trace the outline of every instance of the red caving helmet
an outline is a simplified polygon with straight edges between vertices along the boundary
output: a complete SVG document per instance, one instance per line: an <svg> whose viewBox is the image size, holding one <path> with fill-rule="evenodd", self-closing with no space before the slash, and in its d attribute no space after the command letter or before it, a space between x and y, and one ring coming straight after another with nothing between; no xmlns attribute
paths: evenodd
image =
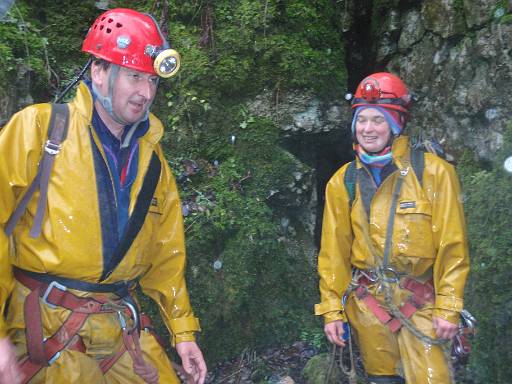
<svg viewBox="0 0 512 384"><path fill-rule="evenodd" d="M149 15L131 9L117 8L105 12L97 18L89 30L82 46L82 51L120 66L164 77L173 76L180 67L180 55L174 50L170 49L155 20Z"/></svg>
<svg viewBox="0 0 512 384"><path fill-rule="evenodd" d="M400 78L390 73L384 72L380 72L370 75L361 81L357 88L353 99L351 108L354 109L361 106L370 106L374 105L391 109L401 112L408 116L412 98L406 86Z"/></svg>

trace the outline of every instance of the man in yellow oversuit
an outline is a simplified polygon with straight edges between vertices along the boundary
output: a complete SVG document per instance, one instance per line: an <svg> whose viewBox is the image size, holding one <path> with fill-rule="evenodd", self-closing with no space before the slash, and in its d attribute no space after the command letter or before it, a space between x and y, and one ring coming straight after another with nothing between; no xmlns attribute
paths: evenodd
<svg viewBox="0 0 512 384"><path fill-rule="evenodd" d="M127 9L112 9L101 15L91 27L83 43L82 51L91 54L90 78L79 85L76 96L68 105L69 114L51 114L58 106L47 104L32 105L17 113L0 132L0 311L6 316L0 316L0 383L180 383L171 363L153 331L147 315L141 314L133 291L137 285L156 302L190 382L202 384L205 380L206 366L194 336L200 325L191 308L184 277L185 249L181 207L175 182L159 142L163 134L163 125L149 110L156 93L159 77L171 77L179 68L179 54L170 48L152 16ZM28 191L33 180L38 181L35 194Z"/></svg>
<svg viewBox="0 0 512 384"><path fill-rule="evenodd" d="M457 333L460 314L463 308L463 293L469 265L465 225L459 184L453 167L435 154L412 150L403 129L409 115L411 97L407 88L400 78L390 73L381 72L370 75L359 84L352 103L353 115L352 128L356 159L338 170L327 184L320 253L318 259L321 300L315 307L315 314L325 317L324 331L329 341L340 346L345 346L343 322L348 321L358 342L370 383L446 384L453 382L445 343Z"/></svg>

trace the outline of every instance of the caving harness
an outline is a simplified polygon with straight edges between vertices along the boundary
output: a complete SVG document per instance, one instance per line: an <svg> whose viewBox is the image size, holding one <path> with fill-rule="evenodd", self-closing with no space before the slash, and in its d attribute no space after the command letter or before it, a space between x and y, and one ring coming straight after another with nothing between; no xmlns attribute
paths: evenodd
<svg viewBox="0 0 512 384"><path fill-rule="evenodd" d="M24 306L25 329L27 345L27 355L21 357L19 363L24 376L24 383L28 383L40 370L56 361L64 350L73 350L86 353L86 347L79 333L90 315L103 314L117 314L122 333L123 345L112 355L99 360L98 364L103 373L107 372L126 351L132 358L134 371L148 384L158 384L158 372L155 367L145 362L142 356L139 339L141 331L151 332L155 335L149 317L143 313L139 314L137 306L129 292L136 286L134 281L105 284L97 284L27 271L14 267L14 277L31 291L25 299ZM60 307L67 309L70 313L57 332L47 338L43 337L43 328L41 318L41 305L46 305L52 308ZM71 293L69 289L97 293L92 297L82 297ZM115 293L120 299L111 300L107 299L105 293Z"/></svg>
<svg viewBox="0 0 512 384"><path fill-rule="evenodd" d="M362 300L381 322L389 326L392 332L397 332L403 324L418 338L429 344L445 344L447 340L433 339L425 335L415 327L408 320L415 312L423 307L426 303L434 301L435 295L432 279L423 283L400 274L388 265L392 244L392 238L395 212L403 181L411 167L421 187L423 185L423 174L425 163L425 150L438 156L445 157L444 152L437 142L426 140L420 138L410 150L410 166L400 170L393 193L386 234L383 262L381 266L371 271L354 270L352 281L345 295L355 290L356 297ZM471 351L469 339L476 334L476 319L466 310L462 310L459 326L459 331L452 341L452 356L463 358L467 357ZM349 196L350 208L355 197L355 188L357 181L356 162L352 161L349 165L345 174L344 183ZM390 284L400 284L402 288L412 291L412 296L399 308L393 304ZM385 293L385 301L390 311L385 311L374 297L368 291L367 287L378 283Z"/></svg>
<svg viewBox="0 0 512 384"><path fill-rule="evenodd" d="M109 284L88 282L56 276L45 273L37 273L13 267L14 277L31 291L25 300L24 307L25 330L27 345L27 355L20 358L20 364L24 377L25 384L43 368L52 364L65 349L86 353L86 348L79 333L90 315L97 314L117 314L122 332L123 344L116 353L98 361L103 374L107 372L126 351L132 358L134 372L149 384L158 384L158 370L143 359L139 339L141 330L151 332L163 347L163 345L151 326L151 321L147 315L139 313L138 307L130 293L136 286L136 281L121 281ZM60 151L67 134L69 122L69 110L67 104L52 104L51 116L44 151L35 177L10 217L4 229L7 236L11 235L35 192L39 188L39 196L36 213L30 232L31 237L36 238L40 235L47 202L47 194L50 175L56 156ZM102 275L101 281L107 278L126 253L141 228L159 179L162 165L154 152L151 160L132 214L127 225L127 229L116 250L114 256ZM71 312L55 334L44 339L40 306L44 304L52 308L61 307ZM96 294L91 297L82 297L71 293L69 289ZM119 299L107 300L106 293L114 293Z"/></svg>

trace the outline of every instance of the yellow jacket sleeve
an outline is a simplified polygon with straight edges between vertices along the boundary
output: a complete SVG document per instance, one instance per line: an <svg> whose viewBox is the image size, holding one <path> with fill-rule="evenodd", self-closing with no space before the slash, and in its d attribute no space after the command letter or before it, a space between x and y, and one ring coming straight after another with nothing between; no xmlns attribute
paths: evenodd
<svg viewBox="0 0 512 384"><path fill-rule="evenodd" d="M344 175L348 165L339 170L330 180L326 188L326 198L323 216L321 247L318 259L318 268L321 302L315 306L315 315L323 315L325 323L337 320L346 320L342 303L342 297L351 280L351 267L350 258L353 235L351 227L349 197L344 184Z"/></svg>
<svg viewBox="0 0 512 384"><path fill-rule="evenodd" d="M433 166L426 167L425 178L425 191L436 191L430 198L432 202L432 217L433 241L437 248L437 253L433 268L433 276L436 294L434 316L440 317L453 323L457 323L459 319L459 314L463 308L464 303L463 299L465 283L469 269L469 258L467 245L465 224L460 186L453 166L439 159L432 159ZM434 155L426 154L426 161Z"/></svg>
<svg viewBox="0 0 512 384"><path fill-rule="evenodd" d="M37 165L41 157L43 128L47 126L47 122L41 122L36 108L31 106L15 114L11 119L0 131L0 313L4 313L5 305L14 285L14 280L12 273L9 239L4 232L5 225L16 206L23 189L31 183L37 171ZM0 316L0 338L6 337L6 327L2 316Z"/></svg>
<svg viewBox="0 0 512 384"><path fill-rule="evenodd" d="M183 341L195 341L194 332L200 330L199 321L194 315L190 304L184 275L185 271L186 257L182 214L180 200L174 179L164 158L160 156L162 163L162 174L160 182L166 192L159 228L153 235L153 244L150 249L152 262L150 269L140 281L143 291L157 303L164 320L171 333L173 345Z"/></svg>

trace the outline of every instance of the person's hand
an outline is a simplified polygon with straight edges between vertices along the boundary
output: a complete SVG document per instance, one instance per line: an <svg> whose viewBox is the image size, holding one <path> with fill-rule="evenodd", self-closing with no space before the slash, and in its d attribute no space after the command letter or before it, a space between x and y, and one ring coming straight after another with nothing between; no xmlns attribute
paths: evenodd
<svg viewBox="0 0 512 384"><path fill-rule="evenodd" d="M14 348L12 344L8 338L0 339L0 384L17 384L21 383L22 375L15 355Z"/></svg>
<svg viewBox="0 0 512 384"><path fill-rule="evenodd" d="M324 332L326 335L328 340L332 343L337 345L341 347L345 347L345 342L343 339L343 335L344 331L343 327L343 323L340 319L332 322L325 324L324 328Z"/></svg>
<svg viewBox="0 0 512 384"><path fill-rule="evenodd" d="M205 381L207 369L202 353L196 343L192 341L184 341L176 344L176 350L180 357L182 361L183 368L185 372L189 377L193 379L193 383L198 384L203 384Z"/></svg>
<svg viewBox="0 0 512 384"><path fill-rule="evenodd" d="M458 330L458 325L450 322L444 319L437 317L433 317L433 326L436 332L437 337L441 339L451 339L457 334Z"/></svg>

